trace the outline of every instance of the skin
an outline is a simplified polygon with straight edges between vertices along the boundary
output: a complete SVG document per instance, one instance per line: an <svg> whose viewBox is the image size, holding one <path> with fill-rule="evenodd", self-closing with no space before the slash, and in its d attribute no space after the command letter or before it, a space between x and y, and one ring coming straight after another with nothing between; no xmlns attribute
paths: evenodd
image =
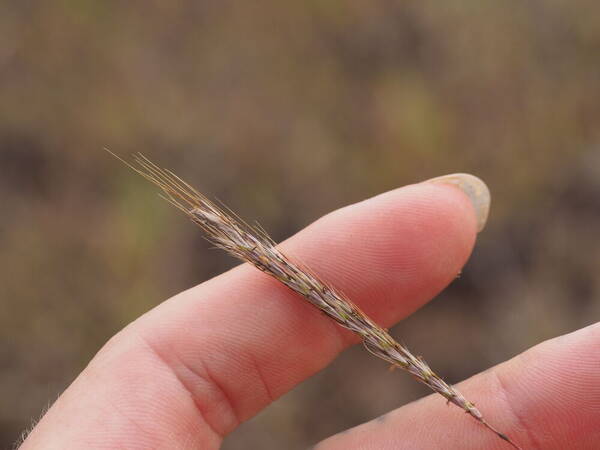
<svg viewBox="0 0 600 450"><path fill-rule="evenodd" d="M299 383L327 366L342 350L358 340L280 284L245 263L228 272L169 299L130 324L109 341L44 416L24 442L22 449L77 449L218 448L226 435ZM407 186L328 214L285 242L280 247L347 294L378 323L388 327L423 305L455 278L470 254L476 238L476 217L470 202L460 190L450 185L423 183ZM544 343L458 385L498 427L526 449L591 449L600 447L600 325L595 325ZM318 444L319 450L349 449L505 449L509 446L454 407L447 407L442 397L432 395Z"/></svg>

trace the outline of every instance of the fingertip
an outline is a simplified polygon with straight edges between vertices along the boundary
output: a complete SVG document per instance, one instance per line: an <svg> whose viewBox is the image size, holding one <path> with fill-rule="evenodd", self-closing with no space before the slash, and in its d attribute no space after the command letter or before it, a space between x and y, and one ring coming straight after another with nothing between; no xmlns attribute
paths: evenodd
<svg viewBox="0 0 600 450"><path fill-rule="evenodd" d="M491 195L489 189L483 180L473 175L465 173L455 173L434 178L426 181L425 183L438 184L443 184L455 187L459 189L469 198L475 213L477 220L477 231L481 232L486 225L489 214L491 199Z"/></svg>
<svg viewBox="0 0 600 450"><path fill-rule="evenodd" d="M398 188L361 202L345 207L325 216L282 244L282 248L292 257L300 256L300 261L319 270L319 274L357 298L372 297L383 299L393 296L397 301L420 304L429 299L456 277L468 259L475 243L477 231L477 218L468 197L457 188L443 184L418 183ZM371 296L359 289L353 289L357 284L370 290ZM385 286L381 291L373 291L374 286Z"/></svg>

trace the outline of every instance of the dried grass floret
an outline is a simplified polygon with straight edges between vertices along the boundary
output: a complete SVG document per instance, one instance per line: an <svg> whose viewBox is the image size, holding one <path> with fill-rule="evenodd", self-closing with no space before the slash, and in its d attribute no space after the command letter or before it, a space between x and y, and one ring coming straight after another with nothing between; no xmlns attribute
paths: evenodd
<svg viewBox="0 0 600 450"><path fill-rule="evenodd" d="M163 193L162 197L186 214L191 220L205 231L208 240L240 260L247 262L276 279L301 296L341 326L355 333L360 337L365 348L374 355L410 373L414 378L462 409L486 427L515 448L520 448L509 437L492 427L484 418L480 411L458 391L433 372L426 362L420 357L415 356L403 345L397 342L386 330L375 323L351 301L338 290L321 279L306 267L292 261L277 248L275 243L262 228L250 226L229 209L215 204L187 183L170 171L159 167L141 154L134 155L134 164L130 164L113 154L132 169L159 187Z"/></svg>

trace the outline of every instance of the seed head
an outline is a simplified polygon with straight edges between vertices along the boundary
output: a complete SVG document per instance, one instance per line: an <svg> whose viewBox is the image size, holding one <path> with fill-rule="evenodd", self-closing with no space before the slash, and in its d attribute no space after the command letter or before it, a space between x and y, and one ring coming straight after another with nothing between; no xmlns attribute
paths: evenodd
<svg viewBox="0 0 600 450"><path fill-rule="evenodd" d="M134 155L134 165L113 154L128 166L161 189L163 198L182 211L196 224L205 231L208 240L240 260L247 262L276 279L301 296L341 326L355 333L360 337L365 348L374 355L408 372L418 381L444 397L450 402L461 408L479 422L515 448L520 448L504 434L498 431L487 423L480 411L458 391L433 372L423 359L415 356L403 345L399 343L383 328L376 324L349 299L306 267L294 262L280 251L272 240L262 228L250 226L228 209L215 204L169 170L160 168L141 154Z"/></svg>

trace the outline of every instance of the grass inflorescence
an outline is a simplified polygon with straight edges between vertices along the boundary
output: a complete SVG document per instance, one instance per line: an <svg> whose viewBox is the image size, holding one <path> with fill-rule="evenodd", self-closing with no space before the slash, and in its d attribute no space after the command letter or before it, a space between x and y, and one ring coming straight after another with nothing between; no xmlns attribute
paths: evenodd
<svg viewBox="0 0 600 450"><path fill-rule="evenodd" d="M301 296L341 326L355 333L360 337L365 348L374 355L410 373L414 378L462 409L515 448L519 448L509 437L492 427L484 418L480 411L458 391L433 372L426 362L420 357L415 356L403 345L397 342L386 330L375 323L350 300L334 287L322 280L309 269L294 262L280 251L273 240L261 228L250 226L229 209L217 205L170 171L159 167L141 154L136 154L131 164L117 157L135 171L162 189L163 198L182 211L196 224L205 231L207 239L215 245L241 260L247 262L276 279Z"/></svg>

